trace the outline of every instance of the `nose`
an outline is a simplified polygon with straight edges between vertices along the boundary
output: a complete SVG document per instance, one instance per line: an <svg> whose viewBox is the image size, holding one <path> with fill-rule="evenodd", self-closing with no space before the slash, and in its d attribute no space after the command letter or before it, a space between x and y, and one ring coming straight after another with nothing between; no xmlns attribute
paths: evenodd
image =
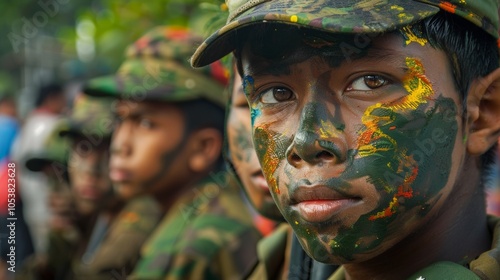
<svg viewBox="0 0 500 280"><path fill-rule="evenodd" d="M130 142L131 138L132 127L126 120L115 127L112 137L111 142L110 148L110 152L112 156L123 156L125 157L130 155L132 151L132 147Z"/></svg>
<svg viewBox="0 0 500 280"><path fill-rule="evenodd" d="M315 103L306 105L302 111L299 125L293 140L286 153L287 160L289 164L297 168L304 164L314 165L333 164L337 164L345 161L346 157L345 141L343 139L343 132L337 128L340 124L335 125L339 120L330 114L325 104Z"/></svg>

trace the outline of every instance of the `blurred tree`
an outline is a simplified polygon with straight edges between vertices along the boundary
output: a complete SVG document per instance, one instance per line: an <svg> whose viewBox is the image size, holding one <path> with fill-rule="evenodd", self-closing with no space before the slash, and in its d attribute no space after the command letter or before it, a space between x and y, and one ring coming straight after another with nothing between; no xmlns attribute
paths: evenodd
<svg viewBox="0 0 500 280"><path fill-rule="evenodd" d="M58 80L62 82L81 80L115 71L121 62L126 46L138 38L149 29L157 25L167 24L180 25L189 25L200 31L209 28L223 20L224 9L223 0L154 0L148 1L130 0L18 0L16 1L0 1L0 33L4 35L4 40L0 40L0 74L10 78L18 92L29 96L38 86L51 80Z"/></svg>

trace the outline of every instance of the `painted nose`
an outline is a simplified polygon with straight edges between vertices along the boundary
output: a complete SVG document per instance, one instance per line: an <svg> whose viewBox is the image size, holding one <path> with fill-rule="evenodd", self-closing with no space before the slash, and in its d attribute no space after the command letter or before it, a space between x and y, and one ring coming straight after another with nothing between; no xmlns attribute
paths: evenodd
<svg viewBox="0 0 500 280"><path fill-rule="evenodd" d="M287 159L290 164L295 167L299 167L303 163L307 163L313 165L323 164L326 163L337 164L343 161L341 149L332 141L318 139L314 133L306 132L297 133L292 144L287 151Z"/></svg>
<svg viewBox="0 0 500 280"><path fill-rule="evenodd" d="M343 132L339 131L331 121L323 121L326 119L332 119L331 115L325 114L325 110L320 109L321 106L316 103L305 107L302 113L300 123L293 140L286 153L287 161L293 166L297 168L306 163L310 165L337 164L345 161L344 145L342 139Z"/></svg>

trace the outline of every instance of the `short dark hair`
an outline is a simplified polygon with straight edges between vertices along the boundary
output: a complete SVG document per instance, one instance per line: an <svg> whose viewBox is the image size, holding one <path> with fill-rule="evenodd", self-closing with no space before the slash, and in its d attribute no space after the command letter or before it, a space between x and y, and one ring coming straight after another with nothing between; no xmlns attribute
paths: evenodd
<svg viewBox="0 0 500 280"><path fill-rule="evenodd" d="M40 87L35 103L35 107L39 107L40 106L48 99L52 97L54 97L61 96L63 93L63 89L61 85L56 83L50 83L50 84Z"/></svg>
<svg viewBox="0 0 500 280"><path fill-rule="evenodd" d="M428 39L432 46L445 52L452 68L455 85L461 95L464 110L463 115L463 121L465 121L467 106L466 100L468 91L472 82L476 79L487 75L499 67L499 53L497 40L477 26L462 18L446 12L441 11L437 14L420 22L420 26L424 36ZM495 156L496 144L481 156L483 171L486 171L495 161Z"/></svg>
<svg viewBox="0 0 500 280"><path fill-rule="evenodd" d="M173 103L179 108L180 108L184 115L186 128L186 136L197 130L205 128L213 128L219 130L222 140L224 135L225 112L223 108L203 98L195 100L177 103ZM224 164L224 160L221 152L221 156L217 159L214 172L222 169Z"/></svg>
<svg viewBox="0 0 500 280"><path fill-rule="evenodd" d="M184 115L186 123L187 131L190 132L200 129L210 127L219 130L222 134L224 129L225 114L224 109L219 106L214 104L206 99L198 99L196 100L177 103L173 103L179 108L180 108Z"/></svg>

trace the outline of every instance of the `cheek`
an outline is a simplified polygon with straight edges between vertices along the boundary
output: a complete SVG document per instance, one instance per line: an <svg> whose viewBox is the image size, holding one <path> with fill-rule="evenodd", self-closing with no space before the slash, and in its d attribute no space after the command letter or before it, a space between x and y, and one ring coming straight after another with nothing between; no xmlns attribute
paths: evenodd
<svg viewBox="0 0 500 280"><path fill-rule="evenodd" d="M237 109L230 114L228 121L228 138L231 157L232 160L235 165L254 165L254 148L251 136L251 132L249 116L249 111L242 109Z"/></svg>
<svg viewBox="0 0 500 280"><path fill-rule="evenodd" d="M255 148L264 174L269 185L270 190L276 194L280 194L279 183L280 177L277 173L278 169L282 168L283 162L286 158L286 151L292 142L291 138L285 135L270 129L268 125L264 125L255 127L253 136L255 143Z"/></svg>
<svg viewBox="0 0 500 280"><path fill-rule="evenodd" d="M451 98L437 97L433 102L420 107L410 113L398 110L381 112L375 109L372 113L377 116L384 116L384 113L390 112L386 119L391 121L376 121L373 132L368 128L360 134L359 158L355 161L367 167L361 175L368 176L369 180L380 193L382 198L378 207L368 218L372 221L389 218L394 215L417 207L421 209L420 214L425 215L428 208L439 196L441 191L447 184L451 170L453 150L457 133L457 107ZM368 134L370 141L365 139Z"/></svg>

